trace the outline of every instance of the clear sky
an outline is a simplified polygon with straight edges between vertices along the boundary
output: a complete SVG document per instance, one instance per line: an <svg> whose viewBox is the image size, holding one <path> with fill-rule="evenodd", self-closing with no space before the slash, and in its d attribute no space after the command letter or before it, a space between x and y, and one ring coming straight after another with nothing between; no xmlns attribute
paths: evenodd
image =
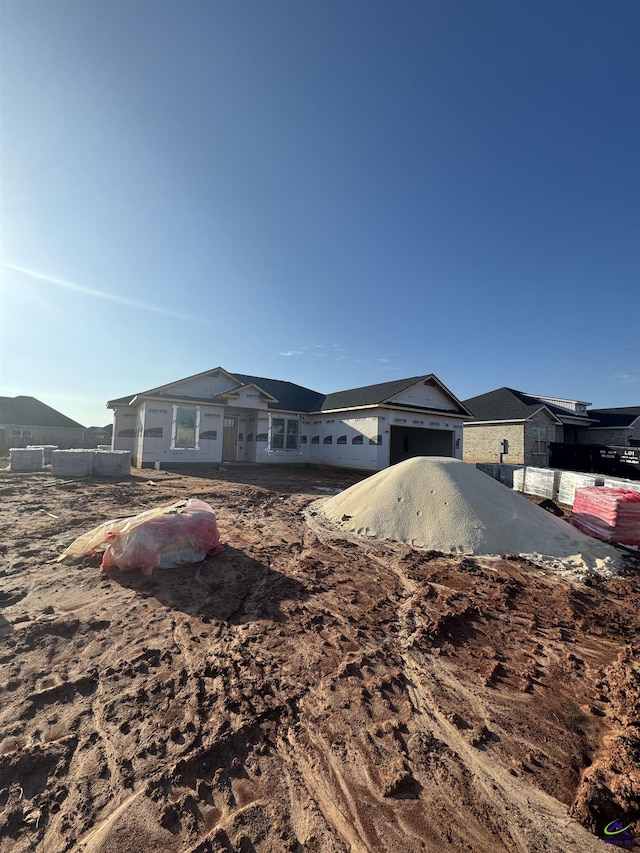
<svg viewBox="0 0 640 853"><path fill-rule="evenodd" d="M640 4L634 0L374 2L257 2L0 0L0 395L31 394L87 426L111 422L105 401L214 368L289 380L323 393L432 372L461 400L506 385L526 392L575 398L610 407L640 405Z"/></svg>

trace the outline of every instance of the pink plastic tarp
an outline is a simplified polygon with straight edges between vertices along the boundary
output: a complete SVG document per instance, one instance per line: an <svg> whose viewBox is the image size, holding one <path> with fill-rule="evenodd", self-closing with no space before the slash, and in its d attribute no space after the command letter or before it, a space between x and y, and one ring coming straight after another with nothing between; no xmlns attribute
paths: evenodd
<svg viewBox="0 0 640 853"><path fill-rule="evenodd" d="M636 546L640 546L640 493L626 489L603 487L587 487L576 489L572 513L571 522L584 533L608 542Z"/></svg>

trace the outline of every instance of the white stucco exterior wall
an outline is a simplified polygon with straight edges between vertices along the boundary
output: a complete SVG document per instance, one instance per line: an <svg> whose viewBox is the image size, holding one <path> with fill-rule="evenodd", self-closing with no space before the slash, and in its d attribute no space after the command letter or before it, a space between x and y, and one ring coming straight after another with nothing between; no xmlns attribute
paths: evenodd
<svg viewBox="0 0 640 853"><path fill-rule="evenodd" d="M164 401L151 401L147 400L139 407L140 417L138 444L135 462L137 467L152 466L157 460L161 464L176 464L211 463L220 462L222 457L222 439L224 406L215 405L179 403L175 404ZM175 407L195 409L199 414L195 448L178 448L172 447L173 424Z"/></svg>

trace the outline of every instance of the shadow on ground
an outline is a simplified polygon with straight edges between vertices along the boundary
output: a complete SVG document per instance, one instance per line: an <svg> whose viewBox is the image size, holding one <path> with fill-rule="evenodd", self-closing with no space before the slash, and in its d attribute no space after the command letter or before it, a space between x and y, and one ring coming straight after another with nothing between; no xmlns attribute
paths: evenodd
<svg viewBox="0 0 640 853"><path fill-rule="evenodd" d="M0 638L7 636L12 631L12 627L10 621L9 623L1 613L0 615Z"/></svg>
<svg viewBox="0 0 640 853"><path fill-rule="evenodd" d="M315 484L327 487L345 488L368 477L373 472L351 469L339 469L307 464L291 465L268 464L264 465L246 464L226 465L167 466L158 472L150 468L146 477L146 469L138 470L130 475L130 480L146 482L151 479L168 480L172 477L184 476L201 479L239 484L247 484L267 488L275 492L288 494L303 491L312 491Z"/></svg>
<svg viewBox="0 0 640 853"><path fill-rule="evenodd" d="M190 615L237 624L263 619L283 621L279 603L285 600L305 601L311 594L305 585L273 569L236 548L225 546L224 552L201 563L172 569L154 569L152 576L145 576L137 571L123 573L115 569L106 576L123 587L135 590L145 597L152 596L169 609L178 610Z"/></svg>

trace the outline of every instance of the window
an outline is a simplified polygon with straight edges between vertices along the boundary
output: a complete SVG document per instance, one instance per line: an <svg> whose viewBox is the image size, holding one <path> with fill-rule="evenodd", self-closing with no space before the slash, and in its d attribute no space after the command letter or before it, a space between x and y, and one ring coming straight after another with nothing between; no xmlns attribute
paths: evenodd
<svg viewBox="0 0 640 853"><path fill-rule="evenodd" d="M254 437L253 433L248 433L247 438L247 443L253 442Z"/></svg>
<svg viewBox="0 0 640 853"><path fill-rule="evenodd" d="M369 445L381 445L382 443L382 437L379 433L375 438L369 438Z"/></svg>
<svg viewBox="0 0 640 853"><path fill-rule="evenodd" d="M299 443L299 421L296 419L287 419L286 444L286 448L290 450L298 449Z"/></svg>
<svg viewBox="0 0 640 853"><path fill-rule="evenodd" d="M171 444L173 449L198 449L197 437L199 429L200 415L200 407L186 407L174 405L173 409L172 440Z"/></svg>
<svg viewBox="0 0 640 853"><path fill-rule="evenodd" d="M268 439L267 433L258 433L256 436L256 442L267 442L267 437Z"/></svg>
<svg viewBox="0 0 640 853"><path fill-rule="evenodd" d="M547 452L548 428L539 426L532 426L533 454L546 454Z"/></svg>
<svg viewBox="0 0 640 853"><path fill-rule="evenodd" d="M323 444L328 445L333 443L333 436L331 435L327 435L329 436L325 436L323 440Z"/></svg>
<svg viewBox="0 0 640 853"><path fill-rule="evenodd" d="M311 444L319 444L320 439L319 435L314 435L311 440Z"/></svg>
<svg viewBox="0 0 640 853"><path fill-rule="evenodd" d="M301 435L300 438L300 443L302 444L306 444L307 442L307 435Z"/></svg>
<svg viewBox="0 0 640 853"><path fill-rule="evenodd" d="M364 435L360 434L354 436L351 441L352 445L363 445L363 436Z"/></svg>
<svg viewBox="0 0 640 853"><path fill-rule="evenodd" d="M149 438L153 437L160 438L163 436L163 427L151 427L144 430L144 437Z"/></svg>
<svg viewBox="0 0 640 853"><path fill-rule="evenodd" d="M298 419L282 418L272 418L271 427L271 449L278 450L297 450L299 446L299 423Z"/></svg>
<svg viewBox="0 0 640 853"><path fill-rule="evenodd" d="M336 443L340 445L346 445L347 443L347 436L345 435L340 435L342 436L338 436Z"/></svg>
<svg viewBox="0 0 640 853"><path fill-rule="evenodd" d="M217 440L217 430L208 430L200 433L200 439L205 440Z"/></svg>

